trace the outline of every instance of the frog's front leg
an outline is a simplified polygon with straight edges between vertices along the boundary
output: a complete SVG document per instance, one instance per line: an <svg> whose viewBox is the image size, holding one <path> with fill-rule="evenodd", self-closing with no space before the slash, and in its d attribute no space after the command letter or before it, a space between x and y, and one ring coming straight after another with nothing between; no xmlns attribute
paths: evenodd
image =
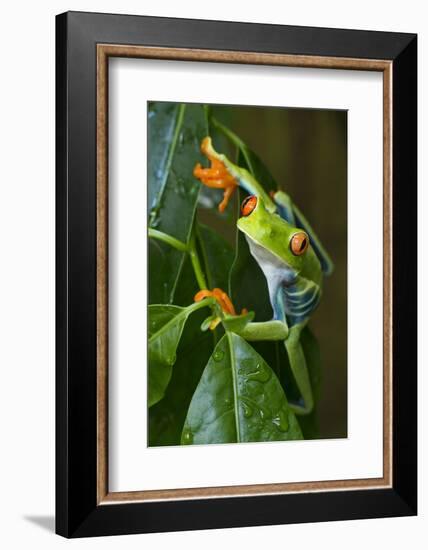
<svg viewBox="0 0 428 550"><path fill-rule="evenodd" d="M246 324L241 328L237 328L227 329L238 334L247 341L283 341L288 355L291 369L302 398L302 403L289 403L293 411L297 414L309 414L313 408L313 401L312 390L307 367L306 361L300 341L300 335L305 323L294 325L290 330L284 317L284 321L277 319L264 322L250 322ZM217 287L212 290L201 290L195 295L194 300L199 301L209 296L214 297L221 312L221 316L219 315L211 320L210 327L213 331L221 321L226 322L228 318L237 316L235 308L227 293ZM243 309L240 315L245 315L247 311Z"/></svg>
<svg viewBox="0 0 428 550"><path fill-rule="evenodd" d="M232 328L231 331L238 334L248 341L282 341L286 339L288 335L288 327L286 323L277 320L262 322L249 322L241 328ZM200 291L194 296L194 300L197 302L207 297L214 297L221 311L221 316L219 316L211 322L210 327L213 330L223 320L227 326L227 319L238 315L232 302L226 292L218 288L211 290L206 289ZM240 315L247 315L247 310L243 309Z"/></svg>
<svg viewBox="0 0 428 550"><path fill-rule="evenodd" d="M245 339L249 341L284 341L288 336L289 332L287 324L277 320L271 320L273 321L259 322L249 322L239 334Z"/></svg>

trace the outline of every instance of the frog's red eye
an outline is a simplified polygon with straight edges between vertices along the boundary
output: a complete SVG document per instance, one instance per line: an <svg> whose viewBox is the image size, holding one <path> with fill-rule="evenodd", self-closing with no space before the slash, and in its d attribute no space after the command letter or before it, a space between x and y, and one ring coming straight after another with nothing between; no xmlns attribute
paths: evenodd
<svg viewBox="0 0 428 550"><path fill-rule="evenodd" d="M246 197L242 203L241 208L241 213L243 216L247 216L252 213L255 208L257 204L257 198L255 195L251 195L247 197Z"/></svg>
<svg viewBox="0 0 428 550"><path fill-rule="evenodd" d="M309 237L305 232L301 231L294 234L291 239L290 244L290 249L294 255L299 256L303 254L307 249L309 245Z"/></svg>

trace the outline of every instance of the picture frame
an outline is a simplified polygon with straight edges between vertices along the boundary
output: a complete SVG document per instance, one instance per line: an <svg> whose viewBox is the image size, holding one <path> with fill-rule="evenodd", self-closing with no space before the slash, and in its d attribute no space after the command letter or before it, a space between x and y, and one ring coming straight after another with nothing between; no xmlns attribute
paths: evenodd
<svg viewBox="0 0 428 550"><path fill-rule="evenodd" d="M71 12L56 17L56 456L56 533L66 537L78 537L356 519L413 515L417 514L417 359L416 336L417 310L416 281L417 236L416 195L417 133L417 36L413 34L317 28ZM336 69L347 71L375 71L383 74L383 477L377 478L230 487L113 493L108 489L108 213L108 60L113 57L123 57L293 67Z"/></svg>

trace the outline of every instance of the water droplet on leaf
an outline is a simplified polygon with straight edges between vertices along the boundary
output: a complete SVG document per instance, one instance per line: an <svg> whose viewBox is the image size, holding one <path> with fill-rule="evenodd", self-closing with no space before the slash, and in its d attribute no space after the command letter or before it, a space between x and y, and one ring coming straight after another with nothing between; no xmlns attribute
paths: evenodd
<svg viewBox="0 0 428 550"><path fill-rule="evenodd" d="M253 409L246 403L243 401L242 400L241 404L243 412L245 418L247 418L251 417L253 413Z"/></svg>
<svg viewBox="0 0 428 550"><path fill-rule="evenodd" d="M272 421L280 431L284 432L288 431L289 425L288 417L288 413L282 410L280 410L278 414L274 417Z"/></svg>
<svg viewBox="0 0 428 550"><path fill-rule="evenodd" d="M183 434L183 443L188 445L193 443L193 434L190 430L186 429Z"/></svg>
<svg viewBox="0 0 428 550"><path fill-rule="evenodd" d="M270 412L268 409L261 407L260 406L259 413L262 420L266 420L270 418L271 416Z"/></svg>
<svg viewBox="0 0 428 550"><path fill-rule="evenodd" d="M173 366L176 360L176 355L174 354L175 355L171 355L166 358L166 362L168 366Z"/></svg>
<svg viewBox="0 0 428 550"><path fill-rule="evenodd" d="M219 349L215 351L213 356L214 360L218 362L222 360L224 356L224 352L221 350Z"/></svg>
<svg viewBox="0 0 428 550"><path fill-rule="evenodd" d="M257 364L256 371L247 374L247 378L250 380L259 381L257 382L266 383L271 377L271 372L270 368L263 364Z"/></svg>
<svg viewBox="0 0 428 550"><path fill-rule="evenodd" d="M254 369L254 363L252 359L242 359L239 364L238 373L242 375L246 375Z"/></svg>

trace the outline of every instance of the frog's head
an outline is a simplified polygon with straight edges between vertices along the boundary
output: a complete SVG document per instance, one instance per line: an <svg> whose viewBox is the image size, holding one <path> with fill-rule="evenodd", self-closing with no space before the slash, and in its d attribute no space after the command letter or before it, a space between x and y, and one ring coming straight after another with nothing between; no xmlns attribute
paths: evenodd
<svg viewBox="0 0 428 550"><path fill-rule="evenodd" d="M244 200L241 207L241 216L238 220L237 225L242 232L257 245L261 247L275 256L282 262L289 266L296 272L300 272L303 268L305 258L309 245L309 238L306 232L291 225L278 215L270 213L266 208L262 198L254 195L250 195Z"/></svg>

